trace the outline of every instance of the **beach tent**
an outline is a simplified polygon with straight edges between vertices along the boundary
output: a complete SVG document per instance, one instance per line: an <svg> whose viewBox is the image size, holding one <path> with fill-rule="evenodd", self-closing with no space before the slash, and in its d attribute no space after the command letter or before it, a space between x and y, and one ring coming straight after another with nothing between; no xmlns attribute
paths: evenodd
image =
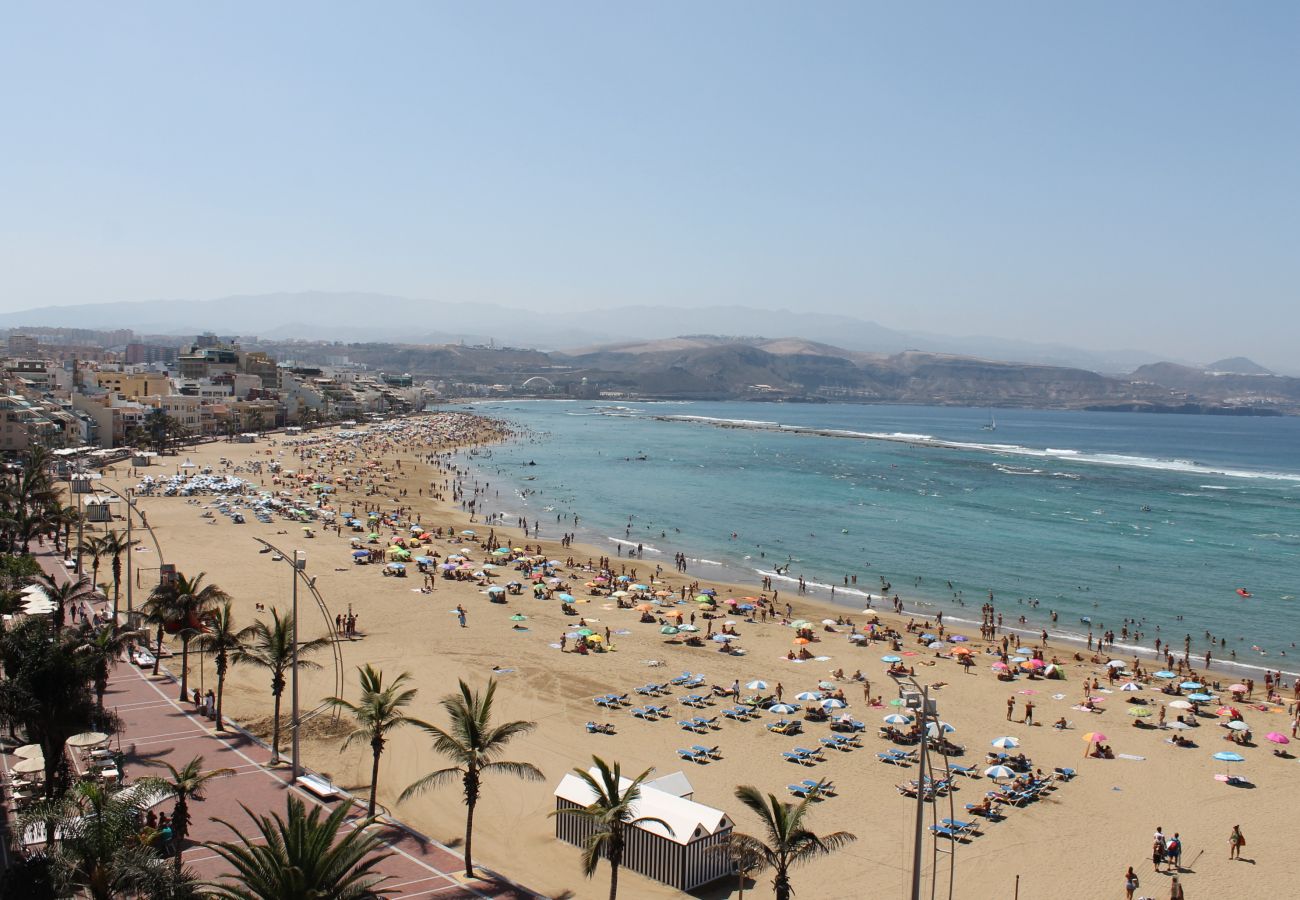
<svg viewBox="0 0 1300 900"><path fill-rule="evenodd" d="M681 786L676 778L666 778L641 784L641 797L631 805L631 818L648 820L627 827L623 863L625 867L681 891L689 891L732 874L729 855L716 849L728 842L734 826L725 812L700 804L677 793ZM590 786L575 774L565 774L554 792L556 808L561 814L554 816L557 839L582 847L595 829L595 823L585 818L563 814L564 810L585 808L594 801L595 795ZM622 777L618 790L625 790L631 782ZM599 780L602 775L593 768L588 774Z"/></svg>

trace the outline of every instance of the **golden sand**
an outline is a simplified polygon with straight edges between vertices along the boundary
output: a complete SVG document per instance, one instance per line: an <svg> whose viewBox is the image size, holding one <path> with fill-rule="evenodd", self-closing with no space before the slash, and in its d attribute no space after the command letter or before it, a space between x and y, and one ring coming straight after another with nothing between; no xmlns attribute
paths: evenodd
<svg viewBox="0 0 1300 900"><path fill-rule="evenodd" d="M368 662L391 675L408 670L421 692L410 714L441 722L437 701L462 678L479 688L501 667L498 717L535 720L538 729L514 743L507 758L531 761L545 771L546 783L531 784L500 776L487 780L476 820L476 860L552 897L596 898L607 895L607 868L584 880L576 849L553 838L552 790L565 771L588 764L592 754L621 762L625 772L685 770L698 801L728 811L740 830L755 831L758 822L731 796L737 784L751 784L789 799L786 786L803 778L832 778L840 795L816 803L808 823L816 831L849 830L859 841L794 873L795 891L805 899L907 896L914 804L894 787L917 773L880 762L875 754L892 746L875 734L887 709L866 707L860 684L844 683L849 713L867 725L862 749L829 755L811 769L783 761L781 751L814 744L828 727L814 724L798 739L769 734L759 721L726 723L707 736L678 729L680 688L668 700L673 719L651 723L596 708L591 698L693 671L720 685L760 679L784 685L786 698L831 678L832 669L861 670L886 702L898 695L882 661L887 645L853 646L840 628L809 647L827 660L790 663L791 628L737 620L743 658L668 642L658 629L582 588L590 573L567 575L583 616L595 629L630 630L604 654L580 655L551 648L576 622L554 602L513 595L505 605L488 602L481 586L439 580L433 594L420 593L421 577L382 578L380 565L353 566L348 532L319 531L313 540L285 520L234 525L224 516L201 517L211 500L152 497L139 500L168 560L189 576L201 572L232 595L242 625L257 618L255 604L289 606L289 568L260 552L254 536L309 553L308 569L332 611L355 610L363 637L343 644L348 696L355 697L355 667ZM1073 662L1074 647L1048 649L1066 659L1067 680L998 681L985 656L967 675L955 662L909 642L918 681L933 685L941 716L968 753L955 761L983 770L991 739L1014 735L1037 768L1076 767L1078 778L1008 816L956 850L957 898L1012 897L1019 876L1019 897L1122 898L1124 869L1133 864L1143 881L1138 896L1168 897L1168 875L1153 873L1149 852L1155 827L1182 834L1187 897L1290 897L1300 866L1293 858L1288 820L1299 799L1297 759L1275 757L1264 733L1291 733L1286 712L1243 709L1260 746L1243 748L1226 742L1218 719L1187 732L1198 748L1174 748L1168 731L1134 727L1125 693L1102 693L1101 714L1076 711L1085 677L1105 674L1099 664ZM401 804L395 798L415 778L444 764L421 731L396 732L380 767L379 803L427 834L454 846L461 839L464 813L458 786L442 788ZM408 504L428 523L487 532L450 503L417 496L446 475L405 452L400 476L392 453L379 459L387 498L406 487ZM363 796L368 789L370 755L364 746L340 752L340 740L305 737L303 762ZM292 456L265 438L252 445L217 443L196 448L147 471L170 475L183 457L220 470L219 460L276 459L296 469ZM263 672L236 666L227 682L226 714L247 721L270 716L269 680ZM334 689L329 666L302 676L303 708L310 709ZM1223 749L1238 750L1248 761L1233 766L1254 788L1228 786L1213 777L1224 768L1210 756ZM625 869L620 896L654 898L677 893ZM702 766L679 762L674 750L696 743L721 746L722 759ZM782 592L798 616L816 622L846 611ZM1136 758L1084 759L1084 732L1104 731L1116 753ZM958 779L957 818L993 784L987 779ZM1034 727L1006 720L1006 701L1010 697L1036 703ZM542 542L553 559L600 557L602 549ZM1247 836L1246 862L1228 861L1228 833L1238 823ZM310 606L303 605L303 638L326 634L325 624ZM192 684L215 685L211 661L193 665ZM144 584L156 578L148 549L134 555ZM339 495L339 508L360 510L367 498L356 490ZM510 546L537 545L512 528L496 528ZM108 481L122 491L136 483L121 464ZM756 587L714 584L723 597L758 593ZM613 722L614 736L588 734L584 722ZM708 896L731 896L735 881L710 887ZM939 854L940 896L946 891L947 854ZM452 611L460 603L468 610L468 628L460 628ZM768 895L769 873L758 877L757 895ZM668 571L662 577L674 591L684 578ZM526 632L512 628L517 611L527 615ZM461 542L442 542L434 548L444 556ZM615 559L646 574L653 565ZM1074 724L1069 730L1050 727L1062 715ZM1167 699L1147 688L1152 704ZM926 841L927 886L932 856Z"/></svg>

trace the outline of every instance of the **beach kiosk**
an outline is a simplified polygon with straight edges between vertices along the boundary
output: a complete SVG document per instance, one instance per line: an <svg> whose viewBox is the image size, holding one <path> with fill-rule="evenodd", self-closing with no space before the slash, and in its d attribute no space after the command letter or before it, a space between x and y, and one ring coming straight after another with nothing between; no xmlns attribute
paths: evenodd
<svg viewBox="0 0 1300 900"><path fill-rule="evenodd" d="M641 798L632 806L633 817L648 816L663 820L672 827L671 833L655 821L629 827L622 866L682 891L687 891L732 874L732 864L727 854L714 849L728 839L735 825L724 812L692 801L693 790L684 774L680 772L641 784ZM554 791L557 810L581 808L592 802L594 796L589 786L574 774L566 774ZM580 847L595 828L594 824L577 816L555 815L556 838ZM631 780L622 778L619 789L626 789ZM599 779L599 771L593 768L589 774Z"/></svg>

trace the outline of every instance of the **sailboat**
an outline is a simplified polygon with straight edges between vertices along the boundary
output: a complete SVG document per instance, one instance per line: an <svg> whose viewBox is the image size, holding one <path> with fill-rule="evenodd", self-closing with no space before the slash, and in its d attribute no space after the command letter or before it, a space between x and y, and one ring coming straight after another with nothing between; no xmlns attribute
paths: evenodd
<svg viewBox="0 0 1300 900"><path fill-rule="evenodd" d="M996 422L992 410L990 410L990 419L988 423L982 426L982 430L989 431L996 431Z"/></svg>

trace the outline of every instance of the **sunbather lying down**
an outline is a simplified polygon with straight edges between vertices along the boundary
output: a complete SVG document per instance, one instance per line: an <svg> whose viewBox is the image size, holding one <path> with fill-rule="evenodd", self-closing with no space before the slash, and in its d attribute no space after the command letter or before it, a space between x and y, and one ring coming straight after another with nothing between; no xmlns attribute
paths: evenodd
<svg viewBox="0 0 1300 900"><path fill-rule="evenodd" d="M607 723L599 724L590 720L585 726L588 733L598 733L611 735L616 733L613 723Z"/></svg>

